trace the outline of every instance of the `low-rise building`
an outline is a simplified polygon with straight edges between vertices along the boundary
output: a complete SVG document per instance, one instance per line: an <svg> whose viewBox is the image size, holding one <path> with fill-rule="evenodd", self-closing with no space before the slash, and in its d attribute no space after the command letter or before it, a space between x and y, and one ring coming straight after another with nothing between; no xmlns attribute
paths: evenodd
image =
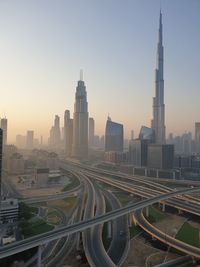
<svg viewBox="0 0 200 267"><path fill-rule="evenodd" d="M13 222L17 220L18 216L19 209L18 200L13 198L9 198L1 200L0 209L0 223L4 223Z"/></svg>
<svg viewBox="0 0 200 267"><path fill-rule="evenodd" d="M123 152L107 151L109 152L105 152L104 156L104 160L107 162L114 163L114 164L118 164L128 162L128 152Z"/></svg>
<svg viewBox="0 0 200 267"><path fill-rule="evenodd" d="M42 187L46 186L48 182L49 174L49 168L38 168L36 169L35 170L35 179L37 186Z"/></svg>
<svg viewBox="0 0 200 267"><path fill-rule="evenodd" d="M6 162L7 168L6 168L9 174L23 174L24 172L24 159L22 155L18 153L16 153L12 154L9 158L5 159Z"/></svg>
<svg viewBox="0 0 200 267"><path fill-rule="evenodd" d="M58 154L54 152L50 152L43 150L34 149L29 159L34 163L37 168L49 168L51 170L56 170L58 169L59 161Z"/></svg>
<svg viewBox="0 0 200 267"><path fill-rule="evenodd" d="M47 157L47 167L51 170L57 170L58 168L58 164L59 166L58 161L59 163L58 159L58 155L54 152L50 152Z"/></svg>

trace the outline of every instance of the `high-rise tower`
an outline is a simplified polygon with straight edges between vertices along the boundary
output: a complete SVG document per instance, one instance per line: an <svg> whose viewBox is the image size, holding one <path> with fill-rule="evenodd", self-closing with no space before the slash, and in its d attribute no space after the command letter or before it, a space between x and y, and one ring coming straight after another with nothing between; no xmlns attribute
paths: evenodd
<svg viewBox="0 0 200 267"><path fill-rule="evenodd" d="M70 118L70 112L69 110L65 110L64 119L64 150L65 154L67 157L71 156L72 150L73 134L73 119Z"/></svg>
<svg viewBox="0 0 200 267"><path fill-rule="evenodd" d="M159 30L158 40L157 51L157 65L155 71L155 96L153 99L153 111L152 128L155 132L155 142L160 144L164 144L165 142L165 114L164 93L164 87L163 70L163 66L164 60L163 56L164 54L164 50L162 40L162 14L160 11Z"/></svg>
<svg viewBox="0 0 200 267"><path fill-rule="evenodd" d="M89 118L89 146L92 147L94 146L94 142L95 130L95 122L93 118Z"/></svg>
<svg viewBox="0 0 200 267"><path fill-rule="evenodd" d="M1 121L1 126L0 126L3 131L3 145L6 145L7 143L7 119L6 118L2 118Z"/></svg>
<svg viewBox="0 0 200 267"><path fill-rule="evenodd" d="M51 128L50 130L50 134L49 143L52 148L56 149L60 149L61 143L61 139L60 122L60 117L57 115L55 115L54 124Z"/></svg>
<svg viewBox="0 0 200 267"><path fill-rule="evenodd" d="M105 136L105 152L113 151L114 152L123 152L124 132L123 134L123 125L112 121L110 117L109 116L106 123Z"/></svg>
<svg viewBox="0 0 200 267"><path fill-rule="evenodd" d="M57 115L55 115L54 124L54 131L55 143L58 147L60 145L61 139L60 123L60 117Z"/></svg>
<svg viewBox="0 0 200 267"><path fill-rule="evenodd" d="M77 86L76 90L73 119L73 137L72 156L74 157L83 159L88 157L88 108L87 97L86 88L84 82L82 78L82 73L81 71L81 76Z"/></svg>
<svg viewBox="0 0 200 267"><path fill-rule="evenodd" d="M30 130L32 131L28 130L27 132L26 139L26 148L29 149L33 149L34 137L34 131Z"/></svg>

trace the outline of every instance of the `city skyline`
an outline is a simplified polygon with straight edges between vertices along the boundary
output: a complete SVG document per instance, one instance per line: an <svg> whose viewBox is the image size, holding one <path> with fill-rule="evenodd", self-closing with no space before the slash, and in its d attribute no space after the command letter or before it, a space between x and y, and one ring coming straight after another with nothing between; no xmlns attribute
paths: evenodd
<svg viewBox="0 0 200 267"><path fill-rule="evenodd" d="M199 33L200 21L200 0L97 0L0 0L0 86L1 90L0 105L0 267L37 266L111 267L148 266L200 266L200 159L200 107L199 103L200 37Z"/></svg>
<svg viewBox="0 0 200 267"><path fill-rule="evenodd" d="M3 26L0 42L0 52L2 60L0 85L2 89L1 106L1 114L5 113L8 120L8 142L14 142L17 134L24 134L29 129L33 130L38 138L42 134L47 141L53 117L56 113L62 118L61 125L63 125L63 113L66 108L73 112L74 90L80 68L84 68L84 80L87 85L89 108L89 116L94 118L97 134L104 134L107 116L109 112L113 120L123 124L125 129L125 138L130 137L130 130L134 129L136 137L142 125L149 126L152 115L152 97L154 93L154 71L156 64L155 59L160 3L152 0L150 4L146 1L127 1L125 5L119 1L109 2L93 3L87 0L84 4L80 1L62 3L54 9L54 1L50 1L45 15L43 11L46 6L44 2L32 1L25 5L23 1L19 1L17 5L12 1L1 1L0 22ZM163 0L162 5L163 20L165 27L165 92L167 136L170 131L179 134L186 130L194 132L194 122L199 121L198 86L199 55L193 52L200 45L200 40L196 33L200 24L198 9L200 5L199 1L174 1L170 3ZM124 21L118 21L120 13L126 14ZM76 11L78 20L72 22ZM69 30L72 23L73 31ZM114 102L110 101L114 95ZM62 26L60 31L58 26Z"/></svg>

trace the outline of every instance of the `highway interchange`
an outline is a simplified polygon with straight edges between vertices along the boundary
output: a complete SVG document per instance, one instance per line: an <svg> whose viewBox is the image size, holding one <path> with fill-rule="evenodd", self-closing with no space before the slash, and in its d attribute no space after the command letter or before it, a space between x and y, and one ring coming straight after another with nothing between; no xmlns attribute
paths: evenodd
<svg viewBox="0 0 200 267"><path fill-rule="evenodd" d="M87 260L90 266L108 267L121 266L128 254L130 238L128 224L128 219L133 216L135 220L145 232L149 233L153 237L170 246L175 248L189 256L196 258L200 258L200 249L180 241L164 233L148 222L143 213L143 209L155 203L160 203L165 209L165 205L170 206L184 212L190 213L199 216L200 212L200 200L190 193L200 192L200 183L194 182L192 187L188 187L187 181L175 181L184 187L177 191L164 185L160 179L132 176L120 173L115 173L76 163L63 161L59 164L62 169L72 173L80 180L80 185L72 190L57 195L39 198L25 199L26 203L33 203L58 199L77 194L77 200L70 214L70 218L65 223L65 225L46 233L41 234L0 248L0 259L37 246L42 250L41 254L37 263L38 266L61 266L63 259L67 257L72 248L79 247L81 232L82 234L83 246ZM119 200L114 196L110 190L106 190L100 185L105 184L140 197L141 201L121 207ZM106 251L102 238L103 224L106 222L111 225L112 239ZM106 212L106 202L110 203L111 211ZM59 242L61 243L59 253L57 248ZM35 265L26 265L27 267L36 266L36 262L34 260ZM184 261L188 261L191 258L185 257ZM162 266L173 266L174 263L167 265ZM169 182L174 183L171 179ZM50 257L51 253L54 257ZM50 246L51 250L47 247Z"/></svg>

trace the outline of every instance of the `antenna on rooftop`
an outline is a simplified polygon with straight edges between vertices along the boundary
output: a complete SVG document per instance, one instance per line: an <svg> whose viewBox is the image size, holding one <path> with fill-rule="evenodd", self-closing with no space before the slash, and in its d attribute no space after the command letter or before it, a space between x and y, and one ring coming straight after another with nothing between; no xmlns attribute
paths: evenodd
<svg viewBox="0 0 200 267"><path fill-rule="evenodd" d="M83 81L83 69L81 69L80 72L80 80Z"/></svg>

